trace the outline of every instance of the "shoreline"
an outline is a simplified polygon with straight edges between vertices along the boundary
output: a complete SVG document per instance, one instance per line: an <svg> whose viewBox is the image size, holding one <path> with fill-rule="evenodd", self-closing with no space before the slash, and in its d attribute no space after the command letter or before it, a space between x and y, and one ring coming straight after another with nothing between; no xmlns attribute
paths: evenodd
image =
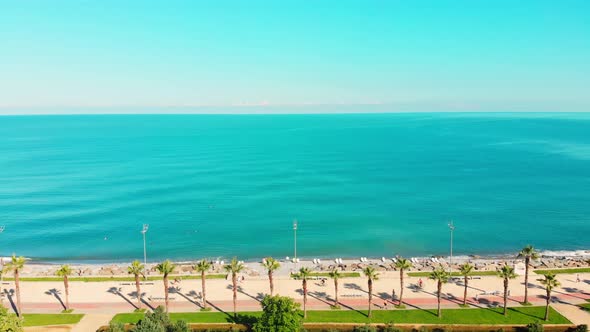
<svg viewBox="0 0 590 332"><path fill-rule="evenodd" d="M120 264L125 264L137 260L143 263L143 259L139 258L132 259L110 260L104 259L88 260L66 259L42 259L24 256L28 264L39 265L62 265L66 264L73 265L90 265L94 266ZM228 261L235 257L245 263L258 263L266 257L273 257L281 262L286 261L292 257L277 257L270 255L262 257L241 259L238 255L230 256L203 257L192 259L184 259L166 258L158 260L148 259L147 264L156 264L167 259L176 264L186 264L193 263L202 259L206 259L211 261L220 260ZM590 259L590 249L580 249L578 250L545 250L537 252L541 258L585 258ZM453 261L484 260L497 260L516 259L517 253L513 253L483 254L482 255L472 254L461 254L453 255ZM409 255L405 256L397 255L392 256L363 256L371 261L381 260L383 258L390 259L395 257L416 258L420 260L435 258L440 258L449 259L450 255L417 255L413 256ZM327 262L338 258L344 261L351 261L358 260L361 256L356 257L329 255L327 256L298 256L299 261L311 261L318 258ZM11 256L0 255L0 260L6 262L10 260Z"/></svg>
<svg viewBox="0 0 590 332"><path fill-rule="evenodd" d="M71 277L116 277L127 276L127 267L131 261L107 262L78 262L65 260L61 262L37 261L29 258L21 273L21 277L55 277L55 272L59 266L66 264L70 266L74 272ZM303 257L299 258L297 264L291 259L283 258L277 259L281 264L281 268L276 272L278 276L288 276L300 267L308 267L317 272L327 272L336 267L347 272L358 272L364 266L371 265L384 272L396 270L394 265L395 257L363 257L349 258L341 257L339 262L333 258L323 259ZM407 272L419 272L430 271L436 266L442 265L446 268L458 269L460 264L467 262L474 264L476 270L483 271L494 271L501 265L505 263L515 265L524 261L515 254L509 255L490 255L488 256L466 255L453 256L452 263L449 256L405 257L412 260L414 267ZM533 269L552 269L588 267L588 260L590 260L590 250L578 250L576 251L545 251L539 252L539 260L530 261ZM265 273L261 263L262 259L255 260L242 260L246 268L245 274L251 277L264 277ZM171 260L177 267L174 275L185 276L194 274L192 267L197 260ZM213 267L209 274L225 274L223 265L232 259L212 259ZM148 261L146 266L147 276L158 276L155 267L159 262ZM1 256L5 265L10 258Z"/></svg>

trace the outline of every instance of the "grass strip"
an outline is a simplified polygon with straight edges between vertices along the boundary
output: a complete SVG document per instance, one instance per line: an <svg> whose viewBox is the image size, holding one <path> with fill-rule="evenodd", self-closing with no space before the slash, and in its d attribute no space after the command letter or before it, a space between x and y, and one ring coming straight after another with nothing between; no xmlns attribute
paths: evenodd
<svg viewBox="0 0 590 332"><path fill-rule="evenodd" d="M569 268L565 269L544 269L534 270L534 273L542 275L549 274L567 274L586 273L590 273L590 268Z"/></svg>
<svg viewBox="0 0 590 332"><path fill-rule="evenodd" d="M393 322L397 323L436 324L527 324L532 322L539 321L544 324L570 324L571 322L552 308L550 308L550 321L543 321L545 308L541 306L534 307L519 307L509 308L507 317L502 314L502 308L460 309L443 309L441 318L437 317L435 309L425 310L420 309L404 310L373 310L373 319L369 320L366 316L366 311L346 310L334 310L308 311L308 317L304 322L313 323L384 323ZM190 313L170 313L171 320L183 320L189 323L223 323L234 322L231 313L215 312L194 312ZM143 314L131 313L123 313L115 316L112 320L117 322L135 324L142 318ZM240 312L237 322L251 321L260 316L262 312Z"/></svg>
<svg viewBox="0 0 590 332"><path fill-rule="evenodd" d="M23 324L25 327L34 326L59 325L70 324L75 324L79 322L84 315L82 314L23 314L24 320Z"/></svg>

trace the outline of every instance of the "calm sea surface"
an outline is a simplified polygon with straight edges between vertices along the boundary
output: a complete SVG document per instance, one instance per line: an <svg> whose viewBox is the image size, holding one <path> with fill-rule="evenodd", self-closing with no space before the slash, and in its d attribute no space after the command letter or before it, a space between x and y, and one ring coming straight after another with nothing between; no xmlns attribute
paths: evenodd
<svg viewBox="0 0 590 332"><path fill-rule="evenodd" d="M454 248L458 254L500 254L514 251L528 243L547 250L590 249L590 114L420 114L326 115L132 115L0 117L0 224L7 228L0 236L0 255L16 254L45 260L116 261L143 257L141 226L148 223L148 259L219 257L259 258L268 255L283 257L293 255L292 219L299 220L298 255L308 257L340 257L447 254L449 243L448 220L454 220L456 226Z"/></svg>

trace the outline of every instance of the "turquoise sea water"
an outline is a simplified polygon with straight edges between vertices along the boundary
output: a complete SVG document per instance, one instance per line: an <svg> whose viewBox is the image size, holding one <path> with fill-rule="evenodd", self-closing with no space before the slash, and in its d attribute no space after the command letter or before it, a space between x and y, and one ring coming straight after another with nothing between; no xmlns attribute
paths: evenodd
<svg viewBox="0 0 590 332"><path fill-rule="evenodd" d="M284 257L293 255L292 220L299 220L298 254L307 257L340 257L447 254L449 243L448 220L453 219L456 226L454 248L457 254L498 254L512 252L529 242L542 249L589 249L590 241L590 114L420 114L318 115L129 115L0 117L0 224L7 228L0 236L0 255L18 254L45 260L114 261L143 257L141 224L148 223L148 259L184 259L221 256L251 259L266 256Z"/></svg>

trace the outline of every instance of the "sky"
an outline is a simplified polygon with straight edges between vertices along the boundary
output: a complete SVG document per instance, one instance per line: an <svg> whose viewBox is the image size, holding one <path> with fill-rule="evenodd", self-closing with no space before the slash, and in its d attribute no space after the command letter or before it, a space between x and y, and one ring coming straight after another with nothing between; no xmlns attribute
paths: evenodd
<svg viewBox="0 0 590 332"><path fill-rule="evenodd" d="M361 0L357 1L289 0L271 1L249 0L134 1L0 0L0 114L120 112L303 112L328 111L590 111L590 0L558 0L429 0Z"/></svg>

